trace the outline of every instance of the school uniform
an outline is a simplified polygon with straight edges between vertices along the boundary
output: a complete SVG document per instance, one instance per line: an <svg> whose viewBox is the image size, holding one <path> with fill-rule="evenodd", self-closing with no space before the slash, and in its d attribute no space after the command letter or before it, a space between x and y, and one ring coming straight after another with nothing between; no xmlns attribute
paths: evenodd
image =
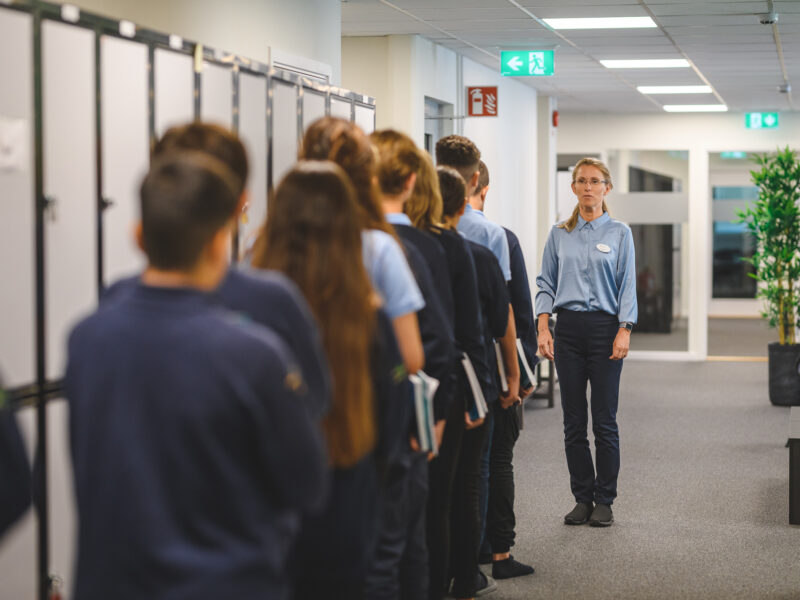
<svg viewBox="0 0 800 600"><path fill-rule="evenodd" d="M297 534L301 514L323 508L328 484L324 441L305 405L306 390L290 349L271 331L216 306L211 295L191 288L151 287L138 282L77 325L69 337L65 389L70 409L70 431L78 514L78 551L74 595L78 599L110 598L193 599L289 597L286 558Z"/></svg>
<svg viewBox="0 0 800 600"><path fill-rule="evenodd" d="M456 228L464 237L470 240L490 249L497 259L506 281L512 278L510 266L510 256L508 240L502 227L488 220L483 212L473 208L468 202Z"/></svg>
<svg viewBox="0 0 800 600"><path fill-rule="evenodd" d="M319 419L329 410L331 394L330 372L316 321L299 289L289 278L277 271L232 266L228 270L219 287L211 293L212 301L239 314L243 322L253 322L267 327L277 334L290 349L300 370L304 384L307 388L305 402L312 418ZM107 303L137 287L140 280L139 275L118 280L103 292L101 303Z"/></svg>
<svg viewBox="0 0 800 600"><path fill-rule="evenodd" d="M383 310L376 311L376 330L371 352L371 369L376 414L377 440L374 450L351 468L333 468L331 497L321 514L306 518L293 558L293 571L296 587L293 598L297 600L309 600L321 597L343 598L358 600L364 598L365 582L376 546L384 503L391 491L386 485L386 481L396 481L393 472L407 453L413 413L408 399L410 392L408 378L398 375L402 370L402 360L395 339L391 322Z"/></svg>
<svg viewBox="0 0 800 600"><path fill-rule="evenodd" d="M428 491L428 467L427 454L411 452L410 448L401 463L390 468L382 517L381 530L367 579L366 596L368 600L416 599L425 597L428 589L428 558L425 520ZM417 314L425 355L425 373L446 384L437 391L434 401L434 419L445 419L452 397L452 387L446 388L453 369L455 356L454 340L432 280L431 273L425 259L414 243L399 235L410 266L425 302L425 306ZM397 228L410 228L410 221L404 213L386 214L388 222Z"/></svg>
<svg viewBox="0 0 800 600"><path fill-rule="evenodd" d="M0 401L0 539L7 530L27 511L31 503L31 472L27 454L17 423L15 412L3 406ZM2 389L0 389L0 400L2 400Z"/></svg>
<svg viewBox="0 0 800 600"><path fill-rule="evenodd" d="M369 229L362 231L362 253L364 264L373 286L383 300L383 308L391 320L421 310L424 306L424 300L402 249L396 239L388 233L380 230Z"/></svg>
<svg viewBox="0 0 800 600"><path fill-rule="evenodd" d="M429 599L434 600L443 598L448 584L451 558L451 519L455 513L461 519L469 507L460 501L453 503L456 472L462 458L468 456L466 463L473 464L473 453L479 458L480 444L474 453L475 445L469 437L465 446L464 413L467 409L467 399L470 393L463 369L458 368L458 385L454 403L448 417L441 452L430 464L430 487L428 507L428 544L430 559L430 582ZM482 334L483 322L480 309L475 264L465 239L455 231L435 227L431 233L440 244L445 253L450 284L454 301L453 320L457 351L467 353L471 360L484 393L492 393L492 377Z"/></svg>

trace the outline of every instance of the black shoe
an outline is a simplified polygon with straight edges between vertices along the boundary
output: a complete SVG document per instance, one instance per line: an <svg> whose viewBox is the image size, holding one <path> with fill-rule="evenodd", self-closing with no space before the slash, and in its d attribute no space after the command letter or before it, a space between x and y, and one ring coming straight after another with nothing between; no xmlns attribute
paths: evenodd
<svg viewBox="0 0 800 600"><path fill-rule="evenodd" d="M533 574L535 569L532 566L526 565L515 560L512 555L508 558L500 561L493 562L492 575L497 580L506 579Z"/></svg>
<svg viewBox="0 0 800 600"><path fill-rule="evenodd" d="M498 589L498 585L494 578L486 575L479 570L477 576L477 581L475 597L479 597L490 594Z"/></svg>
<svg viewBox="0 0 800 600"><path fill-rule="evenodd" d="M479 556L478 561L480 565L484 565L491 564L492 562L492 554L490 553L480 553Z"/></svg>
<svg viewBox="0 0 800 600"><path fill-rule="evenodd" d="M589 520L593 508L592 503L578 502L570 513L567 514L564 518L564 523L570 525L580 525L585 523Z"/></svg>
<svg viewBox="0 0 800 600"><path fill-rule="evenodd" d="M614 520L612 511L610 505L602 504L597 504L592 512L589 522L590 526L597 527L606 527L611 525Z"/></svg>

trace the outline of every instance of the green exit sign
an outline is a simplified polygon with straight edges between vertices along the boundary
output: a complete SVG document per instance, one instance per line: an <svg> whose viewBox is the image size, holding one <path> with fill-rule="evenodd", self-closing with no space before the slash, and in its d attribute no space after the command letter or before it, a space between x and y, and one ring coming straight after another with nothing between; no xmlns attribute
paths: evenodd
<svg viewBox="0 0 800 600"><path fill-rule="evenodd" d="M501 51L501 75L508 76L552 76L554 73L554 50L533 50L531 51Z"/></svg>
<svg viewBox="0 0 800 600"><path fill-rule="evenodd" d="M746 113L745 120L746 128L751 129L768 129L777 128L779 124L779 117L778 113Z"/></svg>

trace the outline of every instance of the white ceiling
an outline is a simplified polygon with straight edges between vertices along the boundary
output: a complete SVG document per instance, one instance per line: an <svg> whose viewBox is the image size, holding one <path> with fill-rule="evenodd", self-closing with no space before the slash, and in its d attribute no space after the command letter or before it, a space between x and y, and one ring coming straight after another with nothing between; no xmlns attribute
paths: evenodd
<svg viewBox="0 0 800 600"><path fill-rule="evenodd" d="M418 34L499 71L500 50L555 49L555 75L551 77L526 77L518 78L543 94L557 97L560 111L641 112L660 112L663 104L716 104L722 101L733 111L785 111L800 108L790 94L778 92L778 85L800 81L800 0L342 0L342 36L368 36L394 34ZM651 16L658 28L620 30L552 30L540 19L556 17L614 17L619 16ZM687 58L694 67L687 69L605 69L599 59ZM635 89L637 85L698 85L711 84L715 95L674 95L644 96ZM761 25L758 18L772 9L780 15L776 25Z"/></svg>

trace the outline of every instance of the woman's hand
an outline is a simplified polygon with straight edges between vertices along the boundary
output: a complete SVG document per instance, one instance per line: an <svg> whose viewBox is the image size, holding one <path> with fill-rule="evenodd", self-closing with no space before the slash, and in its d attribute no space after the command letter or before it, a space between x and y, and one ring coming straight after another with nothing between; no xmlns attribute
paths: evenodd
<svg viewBox="0 0 800 600"><path fill-rule="evenodd" d="M612 354L609 358L612 360L619 360L623 359L627 356L629 349L631 332L626 329L621 327L619 329L614 341Z"/></svg>
<svg viewBox="0 0 800 600"><path fill-rule="evenodd" d="M548 327L547 329L540 329L538 333L538 349L540 354L545 358L549 360L554 360L554 351L553 338Z"/></svg>

